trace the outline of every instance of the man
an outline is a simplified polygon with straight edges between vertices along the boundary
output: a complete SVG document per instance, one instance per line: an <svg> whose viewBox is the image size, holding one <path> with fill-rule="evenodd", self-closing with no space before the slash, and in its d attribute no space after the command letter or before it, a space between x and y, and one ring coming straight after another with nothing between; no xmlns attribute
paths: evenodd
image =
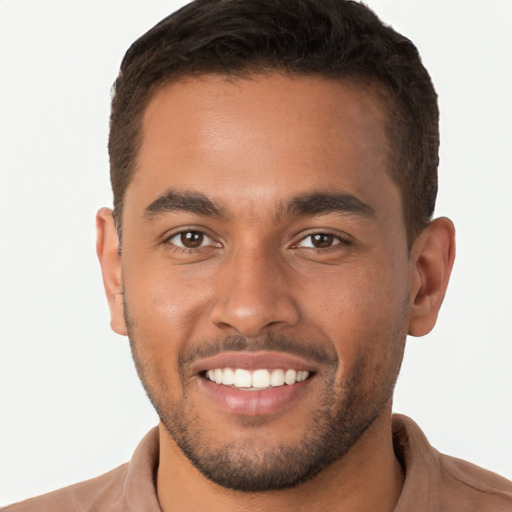
<svg viewBox="0 0 512 512"><path fill-rule="evenodd" d="M94 480L15 506L11 510L235 510L250 508L263 510L323 510L509 510L512 500L511 484L503 478L434 451L411 419L391 416L392 394L402 357L406 333L421 337L433 328L445 292L454 256L454 229L448 218L431 220L437 188L438 116L435 92L411 42L381 24L362 4L328 1L196 2L160 23L131 47L123 62L113 101L109 151L115 209L98 212L98 252L115 332L129 336L137 371L162 421L140 444L131 463Z"/></svg>

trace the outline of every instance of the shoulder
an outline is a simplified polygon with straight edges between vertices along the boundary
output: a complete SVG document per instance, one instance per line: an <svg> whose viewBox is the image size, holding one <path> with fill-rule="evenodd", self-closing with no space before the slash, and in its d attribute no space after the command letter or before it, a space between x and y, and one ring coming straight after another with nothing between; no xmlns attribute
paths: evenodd
<svg viewBox="0 0 512 512"><path fill-rule="evenodd" d="M123 486L129 465L125 464L101 476L33 498L1 508L1 512L57 512L61 511L72 512L96 512L110 510L116 510L116 502L122 499Z"/></svg>
<svg viewBox="0 0 512 512"><path fill-rule="evenodd" d="M0 512L117 512L134 510L139 511L160 511L156 494L155 481L156 468L158 467L159 441L158 427L154 427L142 440L137 447L130 462L119 467L103 475L50 493L2 508Z"/></svg>
<svg viewBox="0 0 512 512"><path fill-rule="evenodd" d="M403 415L393 415L393 429L395 452L404 469L405 479L402 495L396 510L406 512L411 510L455 512L512 512L512 482L492 472L465 461L441 453L431 446L421 429L415 422Z"/></svg>
<svg viewBox="0 0 512 512"><path fill-rule="evenodd" d="M512 482L507 479L492 472L477 466L469 462L446 455L440 453L439 457L442 479L442 488L443 500L446 504L447 510L462 510L504 512L510 512L512 508Z"/></svg>

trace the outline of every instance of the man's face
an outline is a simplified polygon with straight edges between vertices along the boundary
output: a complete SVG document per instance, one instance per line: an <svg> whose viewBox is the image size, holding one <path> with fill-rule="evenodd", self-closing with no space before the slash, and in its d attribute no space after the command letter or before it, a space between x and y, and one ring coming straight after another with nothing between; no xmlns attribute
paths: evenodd
<svg viewBox="0 0 512 512"><path fill-rule="evenodd" d="M399 370L408 323L410 268L400 192L389 176L389 143L385 134L386 113L372 93L338 81L309 77L287 77L275 74L232 80L219 76L190 79L160 87L150 102L143 118L142 141L135 174L127 190L124 204L121 266L124 291L124 315L140 377L171 438L204 475L226 487L249 491L284 488L309 478L347 452L377 418L389 413L393 387Z"/></svg>

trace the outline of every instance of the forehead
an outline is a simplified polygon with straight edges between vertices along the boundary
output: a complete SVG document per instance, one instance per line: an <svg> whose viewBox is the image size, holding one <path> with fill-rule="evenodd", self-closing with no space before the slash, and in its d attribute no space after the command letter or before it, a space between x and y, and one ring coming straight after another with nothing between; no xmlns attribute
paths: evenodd
<svg viewBox="0 0 512 512"><path fill-rule="evenodd" d="M358 87L353 83L317 77L272 74L233 79L217 75L181 80L162 86L156 91L144 113L142 127L142 141L136 164L136 172L127 190L126 203L140 199L139 208L148 204L168 189L200 191L246 211L261 209L262 205L276 204L311 190L339 189L359 196L372 195L376 202L390 183L388 169L389 144L386 134L387 115L383 102L367 87Z"/></svg>

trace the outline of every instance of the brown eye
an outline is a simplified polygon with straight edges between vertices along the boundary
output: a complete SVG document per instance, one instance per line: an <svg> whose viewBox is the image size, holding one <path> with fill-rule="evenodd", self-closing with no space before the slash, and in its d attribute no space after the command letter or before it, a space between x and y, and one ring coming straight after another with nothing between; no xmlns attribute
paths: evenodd
<svg viewBox="0 0 512 512"><path fill-rule="evenodd" d="M200 231L188 230L190 231L183 231L172 236L167 239L165 243L171 244L179 248L184 249L189 249L189 250L202 248L206 246L210 246L215 245L212 239L204 233Z"/></svg>
<svg viewBox="0 0 512 512"><path fill-rule="evenodd" d="M311 236L311 241L312 245L316 248L327 248L333 246L334 236L330 234L320 233L321 234L316 234Z"/></svg>
<svg viewBox="0 0 512 512"><path fill-rule="evenodd" d="M349 245L349 242L338 236L327 232L320 232L318 233L310 234L301 240L297 245L297 247L305 248L324 249L328 249L338 245Z"/></svg>
<svg viewBox="0 0 512 512"><path fill-rule="evenodd" d="M181 243L184 247L193 249L199 247L203 242L204 238L204 234L199 232L194 231L185 232L180 234L180 239Z"/></svg>

